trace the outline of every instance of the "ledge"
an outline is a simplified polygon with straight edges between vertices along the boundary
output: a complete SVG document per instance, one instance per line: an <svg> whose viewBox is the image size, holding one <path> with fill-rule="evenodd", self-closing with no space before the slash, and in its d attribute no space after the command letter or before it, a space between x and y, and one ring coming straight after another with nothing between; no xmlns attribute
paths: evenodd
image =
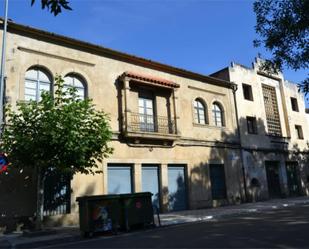
<svg viewBox="0 0 309 249"><path fill-rule="evenodd" d="M151 132L138 132L128 131L124 133L124 136L130 138L135 138L148 139L159 140L163 140L174 141L179 139L180 137L180 135L174 134L170 134Z"/></svg>

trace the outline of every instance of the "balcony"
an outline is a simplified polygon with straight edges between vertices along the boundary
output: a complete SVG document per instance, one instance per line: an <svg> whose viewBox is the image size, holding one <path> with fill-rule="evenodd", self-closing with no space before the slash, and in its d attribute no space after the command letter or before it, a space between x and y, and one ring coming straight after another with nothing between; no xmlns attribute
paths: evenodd
<svg viewBox="0 0 309 249"><path fill-rule="evenodd" d="M160 116L156 115L157 116L135 113L130 112L130 121L127 125L127 129L126 136L129 137L135 137L151 139L174 140L178 138L175 122L164 116Z"/></svg>

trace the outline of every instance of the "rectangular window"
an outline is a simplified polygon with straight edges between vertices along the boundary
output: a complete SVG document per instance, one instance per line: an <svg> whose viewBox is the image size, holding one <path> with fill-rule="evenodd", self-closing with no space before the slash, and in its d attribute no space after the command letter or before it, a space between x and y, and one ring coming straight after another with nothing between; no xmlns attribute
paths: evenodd
<svg viewBox="0 0 309 249"><path fill-rule="evenodd" d="M244 83L242 84L243 90L244 99L248 100L253 101L253 98L252 89L251 85L245 84Z"/></svg>
<svg viewBox="0 0 309 249"><path fill-rule="evenodd" d="M210 174L210 178L212 194L212 198L213 200L224 199L227 197L226 191L225 174L224 168L224 164L210 164L209 166Z"/></svg>
<svg viewBox="0 0 309 249"><path fill-rule="evenodd" d="M159 165L153 164L143 164L142 167L142 192L150 192L153 194L152 197L152 205L158 209L160 208L160 203L159 184Z"/></svg>
<svg viewBox="0 0 309 249"><path fill-rule="evenodd" d="M249 134L257 134L257 122L255 117L251 117L247 116L247 129Z"/></svg>
<svg viewBox="0 0 309 249"><path fill-rule="evenodd" d="M179 211L184 210L187 208L187 204L186 173L185 175L186 165L170 164L168 166L168 210L171 211Z"/></svg>
<svg viewBox="0 0 309 249"><path fill-rule="evenodd" d="M291 98L291 102L292 110L298 112L299 112L297 99L292 97Z"/></svg>
<svg viewBox="0 0 309 249"><path fill-rule="evenodd" d="M124 164L109 164L108 167L108 194L119 194L132 193L132 165Z"/></svg>
<svg viewBox="0 0 309 249"><path fill-rule="evenodd" d="M304 139L303 135L302 126L298 125L295 125L295 128L298 140L299 139Z"/></svg>
<svg viewBox="0 0 309 249"><path fill-rule="evenodd" d="M262 84L262 88L264 100L264 104L266 116L268 130L268 134L276 136L280 136L282 135L281 130L280 118L279 113L277 101L275 88L267 85Z"/></svg>
<svg viewBox="0 0 309 249"><path fill-rule="evenodd" d="M139 109L139 114L140 130L143 131L149 132L153 132L155 131L154 126L155 125L154 121L154 116L153 99L139 97L139 103L138 101Z"/></svg>

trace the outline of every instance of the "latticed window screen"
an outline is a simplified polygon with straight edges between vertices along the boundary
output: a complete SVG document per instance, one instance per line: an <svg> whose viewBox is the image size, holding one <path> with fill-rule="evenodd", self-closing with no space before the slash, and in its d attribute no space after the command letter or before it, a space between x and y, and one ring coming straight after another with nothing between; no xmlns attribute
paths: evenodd
<svg viewBox="0 0 309 249"><path fill-rule="evenodd" d="M282 135L281 130L280 119L277 101L275 88L267 85L262 85L263 95L264 99L264 103L266 115L268 129L268 133L272 135L280 136Z"/></svg>

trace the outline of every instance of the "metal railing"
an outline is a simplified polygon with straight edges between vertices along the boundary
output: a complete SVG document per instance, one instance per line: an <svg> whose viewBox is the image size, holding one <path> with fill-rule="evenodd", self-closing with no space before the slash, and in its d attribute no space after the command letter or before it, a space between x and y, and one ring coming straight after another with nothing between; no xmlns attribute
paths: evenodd
<svg viewBox="0 0 309 249"><path fill-rule="evenodd" d="M131 113L131 121L130 123L131 131L136 132L148 132L153 133L172 134L176 134L176 130L175 123L167 117L163 116L158 116L143 114L135 113Z"/></svg>

